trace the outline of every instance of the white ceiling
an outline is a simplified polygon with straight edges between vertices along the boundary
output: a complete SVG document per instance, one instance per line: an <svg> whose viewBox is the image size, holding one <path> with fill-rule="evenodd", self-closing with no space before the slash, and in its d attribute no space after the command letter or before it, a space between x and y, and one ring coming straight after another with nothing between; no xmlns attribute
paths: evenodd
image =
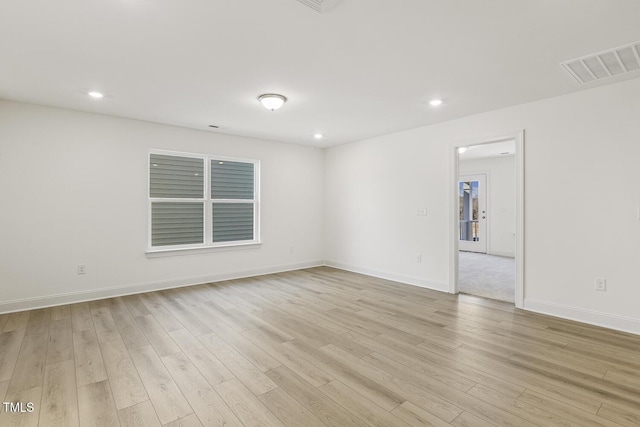
<svg viewBox="0 0 640 427"><path fill-rule="evenodd" d="M0 98L62 107L203 129L212 124L222 127L214 132L252 136L308 145L330 146L550 97L639 76L640 71L581 86L560 67L561 62L590 53L640 40L640 2L636 0L385 0L345 0L323 15L295 0L1 0L0 5ZM255 97L266 92L282 93L290 100L280 111L270 112L259 105ZM98 101L85 96L88 90L103 91L107 97ZM431 107L427 102L435 97L444 99L442 107ZM312 137L317 131L327 136L319 142Z"/></svg>

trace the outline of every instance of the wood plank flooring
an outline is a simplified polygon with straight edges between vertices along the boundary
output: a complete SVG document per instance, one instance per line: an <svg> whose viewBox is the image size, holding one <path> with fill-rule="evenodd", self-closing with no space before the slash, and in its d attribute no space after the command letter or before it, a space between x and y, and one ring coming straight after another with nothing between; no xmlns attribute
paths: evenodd
<svg viewBox="0 0 640 427"><path fill-rule="evenodd" d="M455 296L324 267L23 312L0 315L0 398L5 402L33 402L34 412L11 413L0 407L0 426L285 426L289 427L400 426L640 426L640 337L518 310L509 305L468 296Z"/></svg>

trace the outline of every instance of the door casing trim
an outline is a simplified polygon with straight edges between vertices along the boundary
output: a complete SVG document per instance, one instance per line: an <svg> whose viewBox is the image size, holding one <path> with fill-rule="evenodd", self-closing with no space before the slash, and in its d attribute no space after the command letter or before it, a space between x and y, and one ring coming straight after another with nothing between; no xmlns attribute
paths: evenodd
<svg viewBox="0 0 640 427"><path fill-rule="evenodd" d="M458 179L459 168L458 163L458 148L514 140L515 144L516 211L515 261L516 265L515 308L524 308L525 285L524 278L524 258L525 252L524 237L524 156L525 152L524 145L525 130L521 129L498 136L481 138L470 140L450 142L448 151L449 161L449 195L449 231L450 235L449 274L449 293L458 294L459 268L458 253L459 249L458 234L458 219L456 213L459 212Z"/></svg>

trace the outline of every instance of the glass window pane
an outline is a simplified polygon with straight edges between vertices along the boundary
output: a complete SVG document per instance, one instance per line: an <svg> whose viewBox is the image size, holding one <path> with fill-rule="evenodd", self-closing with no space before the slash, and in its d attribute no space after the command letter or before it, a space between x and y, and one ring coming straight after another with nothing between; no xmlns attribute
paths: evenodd
<svg viewBox="0 0 640 427"><path fill-rule="evenodd" d="M471 241L479 241L480 224L479 220L480 216L479 207L479 181L459 181L459 210L460 232L460 240Z"/></svg>
<svg viewBox="0 0 640 427"><path fill-rule="evenodd" d="M202 199L204 196L204 160L195 158L154 154L150 154L150 197L157 198L198 198Z"/></svg>
<svg viewBox="0 0 640 427"><path fill-rule="evenodd" d="M236 199L253 200L254 196L254 163L234 162L222 160L211 160L211 195L212 199Z"/></svg>
<svg viewBox="0 0 640 427"><path fill-rule="evenodd" d="M153 202L151 207L152 237L152 246L184 245L189 244L202 244L204 235L203 229L204 223L204 202L198 202L191 203L183 202Z"/></svg>
<svg viewBox="0 0 640 427"><path fill-rule="evenodd" d="M212 233L213 237L213 242L244 241L254 239L254 205L251 203L213 203Z"/></svg>
<svg viewBox="0 0 640 427"><path fill-rule="evenodd" d="M479 182L477 181L473 181L469 184L471 184L471 188L472 210L472 219L476 222L479 218L479 201L478 188Z"/></svg>

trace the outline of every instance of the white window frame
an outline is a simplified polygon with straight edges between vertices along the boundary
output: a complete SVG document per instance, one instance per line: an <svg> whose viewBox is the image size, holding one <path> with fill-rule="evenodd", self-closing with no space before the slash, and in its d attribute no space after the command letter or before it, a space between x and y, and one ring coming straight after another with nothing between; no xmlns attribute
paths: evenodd
<svg viewBox="0 0 640 427"><path fill-rule="evenodd" d="M180 251L195 251L211 249L220 249L260 245L260 161L253 159L238 158L223 156L161 150L149 150L147 158L147 189L148 207L147 248L146 253L150 254ZM155 154L202 159L204 163L204 177L203 198L155 198L150 196L151 156ZM152 246L152 206L153 202L186 203L198 202L204 204L204 212L203 243L182 245L160 246ZM250 163L254 165L254 196L253 200L243 199L212 199L211 194L211 182L210 177L212 160L233 162ZM253 203L253 240L221 242L214 243L212 233L213 223L212 225L213 203Z"/></svg>

